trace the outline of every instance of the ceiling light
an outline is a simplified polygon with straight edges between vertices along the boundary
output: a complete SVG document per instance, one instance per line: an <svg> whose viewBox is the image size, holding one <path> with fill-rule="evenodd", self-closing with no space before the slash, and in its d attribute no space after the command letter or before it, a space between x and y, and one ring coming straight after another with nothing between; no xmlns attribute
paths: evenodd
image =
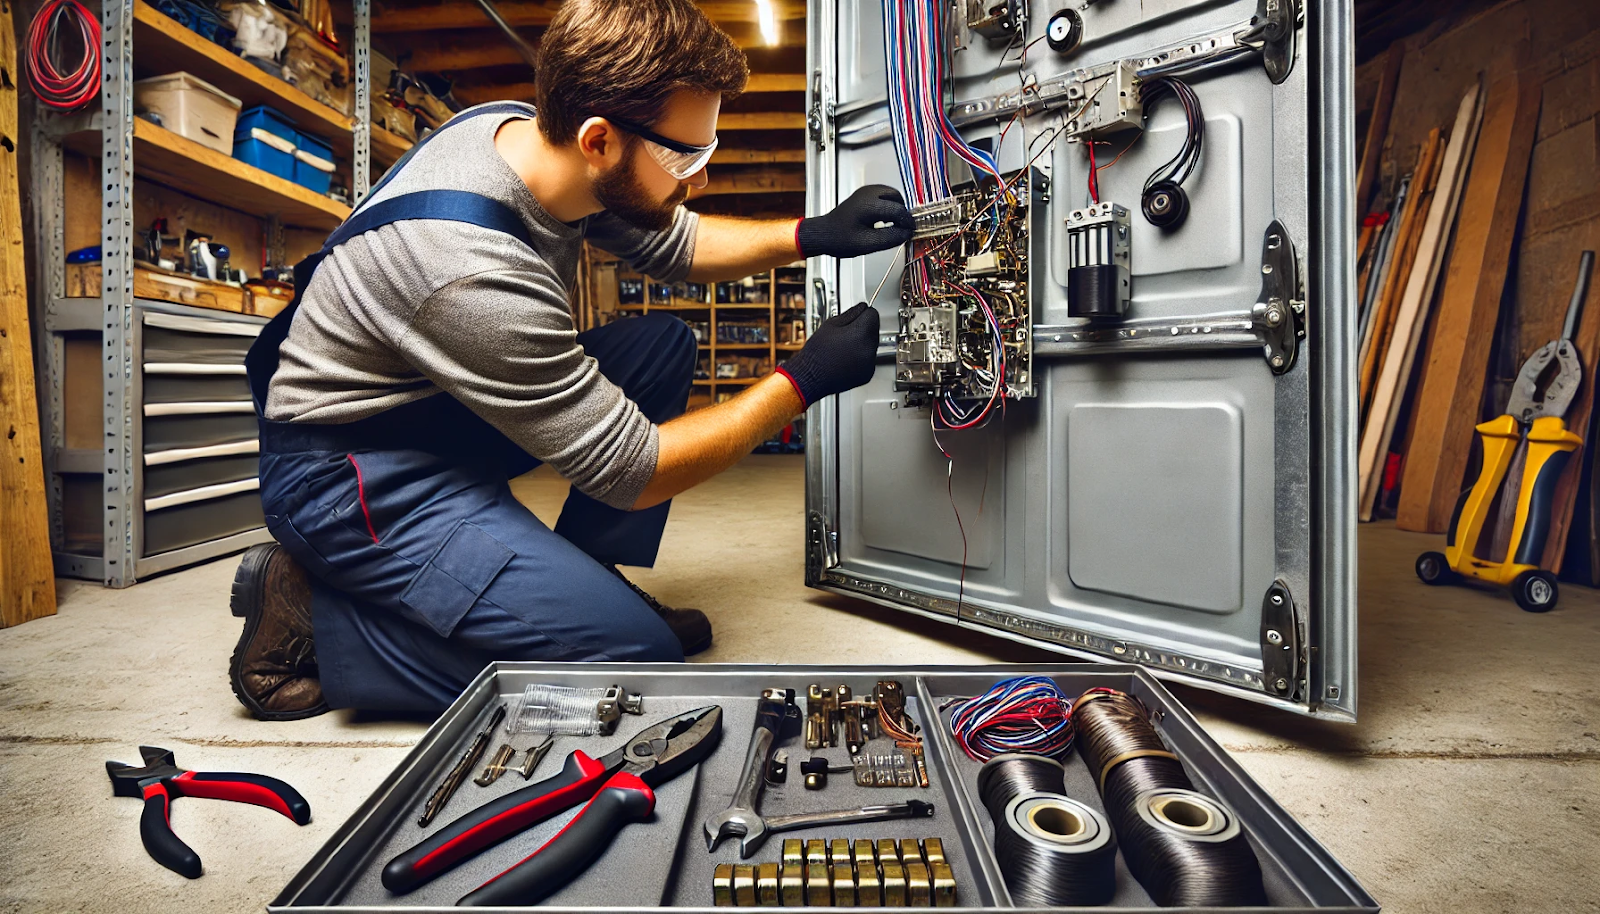
<svg viewBox="0 0 1600 914"><path fill-rule="evenodd" d="M777 46L779 42L779 28L772 0L755 0L759 26L764 41L767 46Z"/></svg>

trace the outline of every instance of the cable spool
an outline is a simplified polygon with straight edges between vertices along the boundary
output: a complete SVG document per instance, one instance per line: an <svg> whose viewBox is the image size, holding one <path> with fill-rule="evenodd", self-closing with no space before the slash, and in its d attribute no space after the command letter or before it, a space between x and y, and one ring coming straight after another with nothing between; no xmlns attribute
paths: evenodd
<svg viewBox="0 0 1600 914"><path fill-rule="evenodd" d="M986 763L978 776L979 795L995 823L994 850L1012 899L1021 905L1045 907L1105 904L1115 892L1116 842L1108 820L1096 810L1064 795L1064 767L1054 760L1033 755L1004 754Z"/></svg>
<svg viewBox="0 0 1600 914"><path fill-rule="evenodd" d="M1235 816L1224 804L1195 790L1177 757L1166 748L1143 707L1134 697L1109 689L1087 691L1074 702L1074 721L1078 728L1080 752L1096 779L1109 816L1119 838L1128 869L1160 906L1241 906L1266 904L1259 863Z"/></svg>

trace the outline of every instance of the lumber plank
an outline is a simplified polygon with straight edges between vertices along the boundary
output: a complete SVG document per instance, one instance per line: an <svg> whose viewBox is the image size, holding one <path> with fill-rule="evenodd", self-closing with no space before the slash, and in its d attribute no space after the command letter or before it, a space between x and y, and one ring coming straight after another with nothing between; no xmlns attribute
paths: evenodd
<svg viewBox="0 0 1600 914"><path fill-rule="evenodd" d="M1521 70L1496 81L1489 87L1482 131L1466 191L1418 403L1416 433L1407 454L1397 519L1400 529L1433 533L1445 533L1459 494L1476 436L1474 431L1485 384L1489 350L1499 312L1541 104L1541 84L1535 75Z"/></svg>
<svg viewBox="0 0 1600 914"><path fill-rule="evenodd" d="M1376 98L1359 161L1355 199L1357 212L1363 213L1370 200L1379 170L1383 144L1386 137L1405 54L1406 41L1396 40L1388 48Z"/></svg>
<svg viewBox="0 0 1600 914"><path fill-rule="evenodd" d="M15 78L0 79L0 204L0 627L9 627L57 612L50 540L28 308L18 158L23 142L18 133L18 86L20 82L12 5L0 3L0 74L16 74Z"/></svg>
<svg viewBox="0 0 1600 914"><path fill-rule="evenodd" d="M1475 84L1463 97L1441 163L1438 183L1420 233L1413 266L1409 273L1400 305L1396 312L1393 336L1383 355L1383 366L1374 390L1374 398L1360 442L1361 519L1369 521L1377 490L1379 462L1383 460L1393 427L1395 402L1399 395L1402 373L1411 354L1415 334L1421 331L1420 317L1424 312L1447 229L1446 219L1449 214L1463 158L1474 139L1473 126L1477 113L1480 90Z"/></svg>
<svg viewBox="0 0 1600 914"><path fill-rule="evenodd" d="M1579 324L1573 335L1584 377L1565 419L1568 429L1587 430L1594 409L1597 359L1600 355L1600 306L1596 305L1595 283L1591 276L1590 291L1582 307ZM1586 450L1592 443L1585 440L1571 455L1562 473L1552 501L1550 531L1540 566L1559 576L1564 562L1566 544L1576 506L1575 502ZM1574 250L1562 273L1569 285L1576 276L1578 254Z"/></svg>
<svg viewBox="0 0 1600 914"><path fill-rule="evenodd" d="M1419 155L1409 196L1398 229L1397 244L1389 272L1385 279L1382 292L1375 306L1374 333L1362 362L1360 382L1360 401L1363 405L1369 401L1377 369L1386 346L1399 298L1409 273L1411 260L1420 235L1419 213L1428 199L1436 171L1441 130L1435 127Z"/></svg>
<svg viewBox="0 0 1600 914"><path fill-rule="evenodd" d="M1378 460L1382 462L1391 451L1396 422L1416 376L1414 369L1417 353L1430 322L1430 316L1444 262L1457 221L1468 169L1474 157L1482 119L1481 85L1475 94L1472 117L1463 137L1460 133L1462 125L1458 122L1452 133L1452 151L1459 147L1459 157L1450 170L1435 199L1444 202L1445 207L1442 224L1431 255L1426 262L1417 315L1412 322L1404 345L1398 346L1401 362L1378 443ZM1381 476L1374 474L1362 518L1369 521L1381 484Z"/></svg>

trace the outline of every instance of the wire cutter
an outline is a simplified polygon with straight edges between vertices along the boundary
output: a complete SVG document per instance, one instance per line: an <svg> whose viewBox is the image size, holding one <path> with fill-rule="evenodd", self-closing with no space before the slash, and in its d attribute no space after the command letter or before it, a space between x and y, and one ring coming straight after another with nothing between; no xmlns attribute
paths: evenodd
<svg viewBox="0 0 1600 914"><path fill-rule="evenodd" d="M140 821L141 838L149 854L162 865L190 879L198 878L203 872L200 857L172 831L169 814L171 800L183 796L227 800L260 806L277 811L300 825L307 825L311 819L309 804L293 787L278 779L250 773L205 773L186 770L175 766L174 752L156 747L140 746L144 766L137 767L115 761L107 761L106 766L116 796L143 798L145 805Z"/></svg>
<svg viewBox="0 0 1600 914"><path fill-rule="evenodd" d="M1450 584L1462 576L1508 587L1521 609L1540 613L1555 607L1559 592L1555 575L1539 567L1551 527L1555 489L1571 455L1583 441L1579 435L1567 429L1563 419L1583 380L1582 364L1572 338L1588 288L1595 253L1584 251L1561 337L1545 344L1523 363L1510 395L1506 414L1476 426L1482 441L1482 470L1474 485L1462 495L1450 525L1445 553L1427 552L1418 558L1415 571L1426 585ZM1486 524L1492 533L1489 544L1479 548ZM1496 504L1499 510L1494 524L1487 523ZM1495 554L1500 543L1505 543L1503 554Z"/></svg>
<svg viewBox="0 0 1600 914"><path fill-rule="evenodd" d="M532 905L562 887L600 856L623 825L648 818L655 806L653 789L707 758L720 740L722 709L715 705L678 715L641 730L616 750L596 760L578 749L568 754L562 772L484 804L390 861L381 873L384 886L394 893L409 892L470 857L583 801L588 803L562 830L531 854L459 901L464 905Z"/></svg>

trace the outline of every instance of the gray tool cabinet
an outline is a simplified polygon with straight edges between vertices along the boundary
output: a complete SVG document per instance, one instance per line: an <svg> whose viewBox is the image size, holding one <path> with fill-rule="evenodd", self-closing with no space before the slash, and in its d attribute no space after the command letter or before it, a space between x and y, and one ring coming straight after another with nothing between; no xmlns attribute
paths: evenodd
<svg viewBox="0 0 1600 914"><path fill-rule="evenodd" d="M1231 760L1160 683L1138 666L1073 664L1020 667L866 667L497 663L486 669L425 735L419 744L275 899L268 910L453 910L456 899L538 848L575 814L560 814L405 895L391 895L378 881L384 863L452 819L526 782L512 772L485 789L466 782L427 830L415 823L429 795L500 702L511 703L530 682L597 687L620 684L644 694L642 716L624 716L612 737L559 737L533 777L537 780L559 772L564 755L577 748L597 757L621 744L633 731L668 716L715 703L724 709L722 743L702 764L659 787L653 820L626 826L600 859L542 906L631 910L661 906L709 908L715 864L777 861L783 838L940 838L955 874L959 908L1012 908L990 845L993 828L974 787L978 766L954 744L940 708L948 698L982 693L1000 678L1018 675L1050 675L1070 697L1092 687L1109 686L1137 696L1150 708L1167 746L1180 757L1196 787L1229 805L1241 821L1260 860L1271 909L1283 911L1377 911L1377 905L1333 858ZM741 771L760 691L771 687L804 690L809 683L848 684L860 693L879 679L898 679L906 687L908 713L923 727L930 780L929 788L862 788L845 776L835 776L823 791L805 791L795 766L805 753L798 725L788 728L779 745L790 752L791 771L785 784L768 786L759 807L764 817L918 798L936 806L933 818L830 826L773 835L746 861L739 861L736 840L707 853L701 823L727 806ZM1066 758L1068 795L1104 811L1089 771L1075 752ZM1102 911L1155 909L1148 896L1119 864L1116 897ZM525 732L510 739L520 751L541 739ZM506 740L503 726L490 744Z"/></svg>

